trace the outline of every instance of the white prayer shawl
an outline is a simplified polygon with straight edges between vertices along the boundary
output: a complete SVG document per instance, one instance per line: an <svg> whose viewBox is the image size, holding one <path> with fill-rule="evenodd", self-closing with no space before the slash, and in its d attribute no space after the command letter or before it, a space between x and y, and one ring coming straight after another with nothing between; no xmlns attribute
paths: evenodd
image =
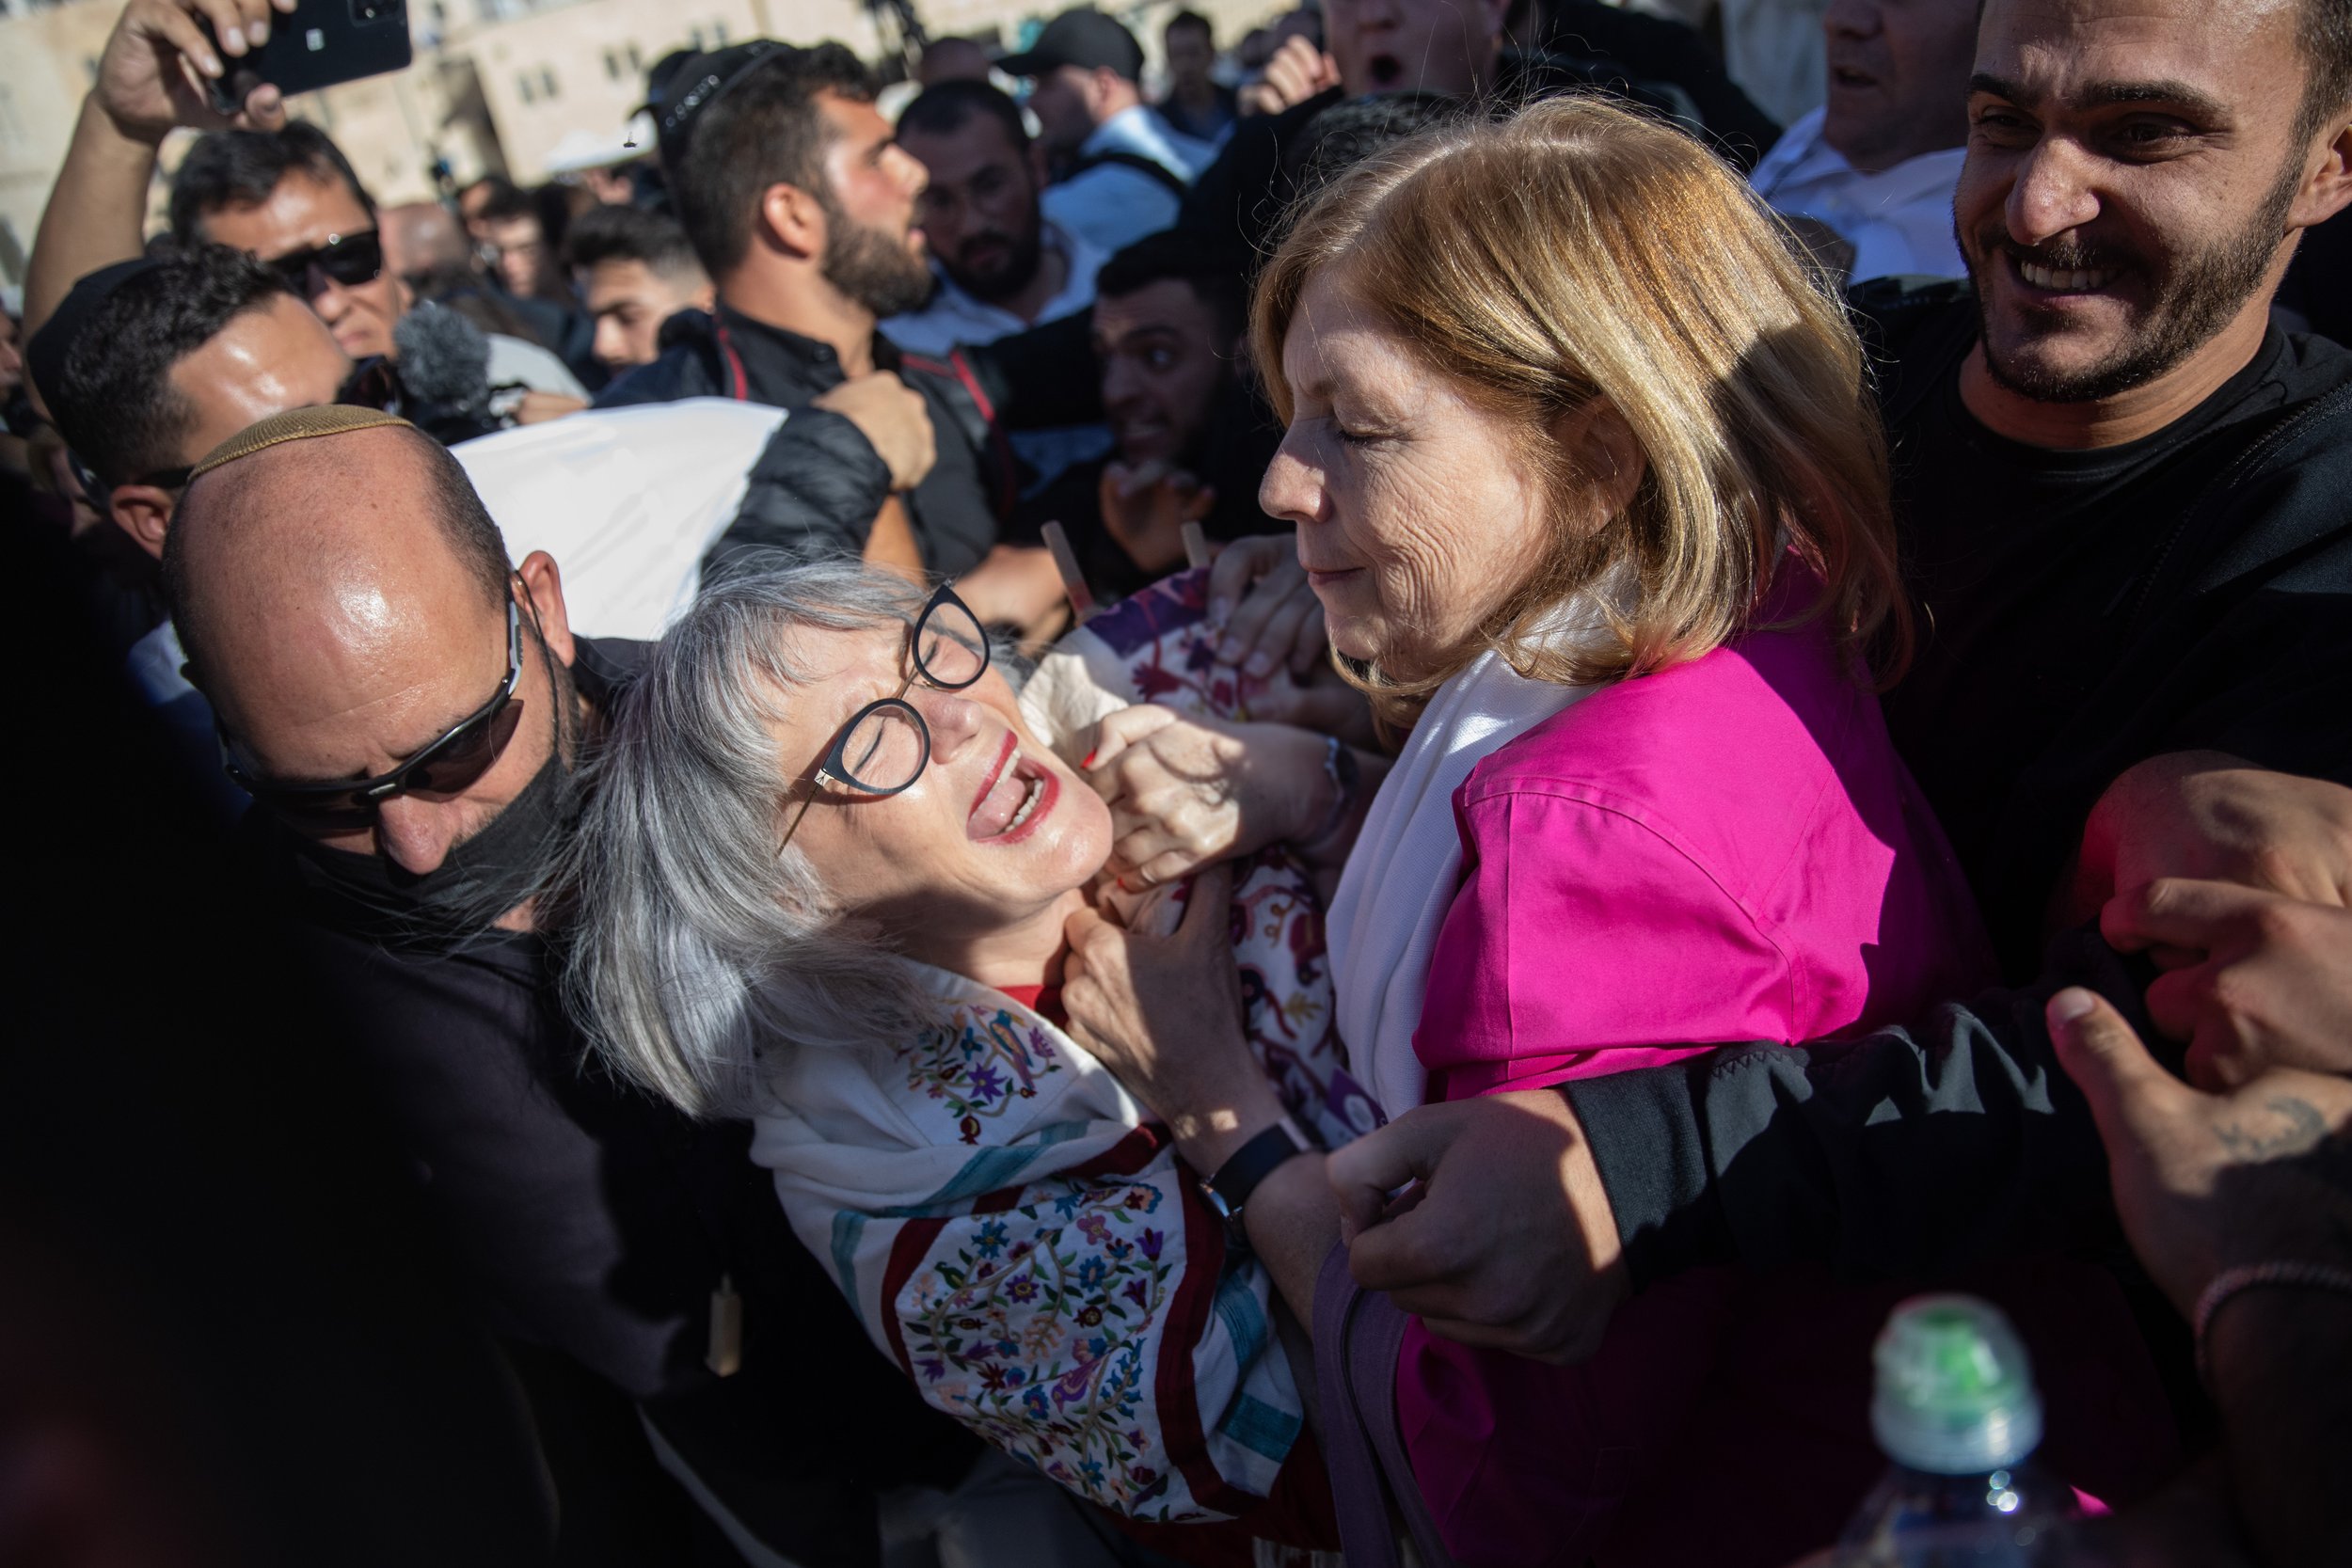
<svg viewBox="0 0 2352 1568"><path fill-rule="evenodd" d="M1532 680L1519 674L1499 655L1489 651L1438 689L1375 796L1327 915L1338 1023L1351 1069L1391 1119L1423 1102L1426 1075L1414 1049L1436 941L1457 892L1462 854L1452 799L1476 763L1595 689Z"/></svg>
<svg viewBox="0 0 2352 1568"><path fill-rule="evenodd" d="M771 1079L775 1103L756 1119L753 1157L769 1169L800 1239L826 1263L878 1347L905 1370L927 1401L1066 1487L1120 1513L1167 1523L1228 1517L1267 1494L1303 1423L1303 1402L1272 1332L1272 1286L1262 1264L1228 1256L1218 1225L1193 1193L1170 1139L1102 1066L1058 1028L1018 1002L956 975L917 966L925 985L951 1007L947 1025L864 1063L816 1051L798 1053Z"/></svg>
<svg viewBox="0 0 2352 1568"><path fill-rule="evenodd" d="M594 636L654 640L684 613L699 587L702 558L732 521L746 491L749 473L787 414L779 408L711 398L573 414L559 420L504 430L452 448L500 530L514 562L543 548L558 561L572 629Z"/></svg>

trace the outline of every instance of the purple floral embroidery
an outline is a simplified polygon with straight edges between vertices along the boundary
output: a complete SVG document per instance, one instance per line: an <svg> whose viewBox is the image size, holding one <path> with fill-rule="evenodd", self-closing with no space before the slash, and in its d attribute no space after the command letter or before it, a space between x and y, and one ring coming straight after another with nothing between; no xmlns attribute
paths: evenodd
<svg viewBox="0 0 2352 1568"><path fill-rule="evenodd" d="M1073 1478L1089 1477L1089 1495L1146 1514L1172 1467L1150 1411L1156 1331L1179 1275L1180 1260L1168 1255L1165 1216L1181 1201L1172 1171L1158 1181L1128 1179L1105 1189L1080 1180L1050 1179L1025 1193L1033 1200L1020 1208L953 1221L897 1302L908 1351L934 1401L997 1444ZM1016 1229L1033 1245L1029 1266L993 1271L989 1260ZM1132 1475L1139 1463L1152 1481L1137 1484Z"/></svg>
<svg viewBox="0 0 2352 1568"><path fill-rule="evenodd" d="M954 1117L961 1141L971 1146L982 1142L982 1119L999 1117L1016 1101L1036 1097L1038 1082L1065 1070L1055 1047L1041 1030L1025 1026L1001 1007L960 1007L947 1022L925 1034L899 1053L907 1071L908 1087L931 1101L940 1101Z"/></svg>

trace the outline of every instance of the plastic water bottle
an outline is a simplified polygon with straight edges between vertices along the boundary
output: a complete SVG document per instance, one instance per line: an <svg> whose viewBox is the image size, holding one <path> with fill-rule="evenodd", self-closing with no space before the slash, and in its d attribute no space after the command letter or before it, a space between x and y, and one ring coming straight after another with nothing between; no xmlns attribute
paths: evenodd
<svg viewBox="0 0 2352 1568"><path fill-rule="evenodd" d="M1992 1304L1962 1294L1914 1297L1896 1307L1874 1345L1873 1433L1891 1465L1842 1534L1833 1560L1836 1568L2046 1568L2066 1560L2066 1524L2077 1515L2071 1490L2031 1461L2042 1433L2042 1411L2026 1352L2007 1318Z"/></svg>

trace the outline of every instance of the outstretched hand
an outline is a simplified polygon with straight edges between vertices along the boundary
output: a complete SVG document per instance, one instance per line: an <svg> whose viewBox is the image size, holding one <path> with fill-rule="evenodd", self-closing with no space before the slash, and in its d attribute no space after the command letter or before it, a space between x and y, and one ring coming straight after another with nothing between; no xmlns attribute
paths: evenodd
<svg viewBox="0 0 2352 1568"><path fill-rule="evenodd" d="M1209 621L1221 631L1217 659L1254 677L1264 678L1286 665L1294 674L1304 674L1324 658L1327 647L1324 613L1297 560L1295 534L1268 534L1238 539L1222 547L1211 568L1209 582Z"/></svg>
<svg viewBox="0 0 2352 1568"><path fill-rule="evenodd" d="M1611 1314L1629 1290L1616 1222L1581 1127L1565 1095L1545 1088L1423 1106L1330 1154L1326 1168L1340 1199L1352 1275L1361 1288L1384 1291L1440 1338L1564 1364L1582 1360L1598 1349ZM1392 1206L1390 1195L1417 1178L1421 1189Z"/></svg>
<svg viewBox="0 0 2352 1568"><path fill-rule="evenodd" d="M2100 915L2102 931L2108 943L2124 952L2146 950L2166 972L2149 988L2146 1000L2150 1017L2165 1036L2189 1043L2185 1069L2192 1084L2213 1092L2237 1087L2276 1067L2352 1076L2352 910L2298 900L2231 882L2166 879L2130 891L2109 901Z"/></svg>
<svg viewBox="0 0 2352 1568"><path fill-rule="evenodd" d="M260 85L247 96L242 112L231 118L215 110L199 80L227 76L244 55L266 42L276 15L293 13L296 0L131 0L108 39L99 61L91 100L125 137L154 143L179 125L203 130L231 127L276 131L287 123L282 97L275 85Z"/></svg>
<svg viewBox="0 0 2352 1568"><path fill-rule="evenodd" d="M1130 467L1115 460L1106 465L1098 485L1098 500L1104 528L1135 564L1147 573L1162 573L1180 567L1184 562L1184 524L1204 519L1215 506L1216 491L1192 474L1157 459Z"/></svg>
<svg viewBox="0 0 2352 1568"><path fill-rule="evenodd" d="M2201 752L2161 754L2128 768L2105 791L2087 820L2074 884L2061 909L2067 925L2079 924L2115 895L2167 878L2232 882L2305 902L2352 908L2352 790L2328 781L2258 768L2223 753Z"/></svg>
<svg viewBox="0 0 2352 1568"><path fill-rule="evenodd" d="M1268 59L1260 80L1241 87L1237 96L1239 111L1244 116L1279 114L1341 84L1335 58L1302 35L1285 40Z"/></svg>
<svg viewBox="0 0 2352 1568"><path fill-rule="evenodd" d="M2176 1307L2187 1317L2205 1286L2225 1268L2279 1257L2306 1259L2345 1243L2327 1228L2331 1206L2340 1227L2344 1209L2343 1170L2352 1152L2352 1083L2331 1076L2279 1068L2224 1095L2201 1092L2163 1069L2130 1026L2106 1001L2087 990L2071 987L2051 997L2045 1018L2061 1065L2088 1100L2107 1153L2116 1205L2132 1248ZM2317 1170L2322 1163L2337 1167L2332 1180Z"/></svg>

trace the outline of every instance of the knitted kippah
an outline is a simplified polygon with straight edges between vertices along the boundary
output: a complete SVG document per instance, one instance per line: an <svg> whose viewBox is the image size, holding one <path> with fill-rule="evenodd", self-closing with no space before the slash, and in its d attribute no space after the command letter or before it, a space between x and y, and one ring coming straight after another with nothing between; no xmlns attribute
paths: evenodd
<svg viewBox="0 0 2352 1568"><path fill-rule="evenodd" d="M190 481L220 467L278 444L381 427L416 428L405 420L375 410L342 404L329 404L291 409L260 420L217 446L190 470Z"/></svg>

